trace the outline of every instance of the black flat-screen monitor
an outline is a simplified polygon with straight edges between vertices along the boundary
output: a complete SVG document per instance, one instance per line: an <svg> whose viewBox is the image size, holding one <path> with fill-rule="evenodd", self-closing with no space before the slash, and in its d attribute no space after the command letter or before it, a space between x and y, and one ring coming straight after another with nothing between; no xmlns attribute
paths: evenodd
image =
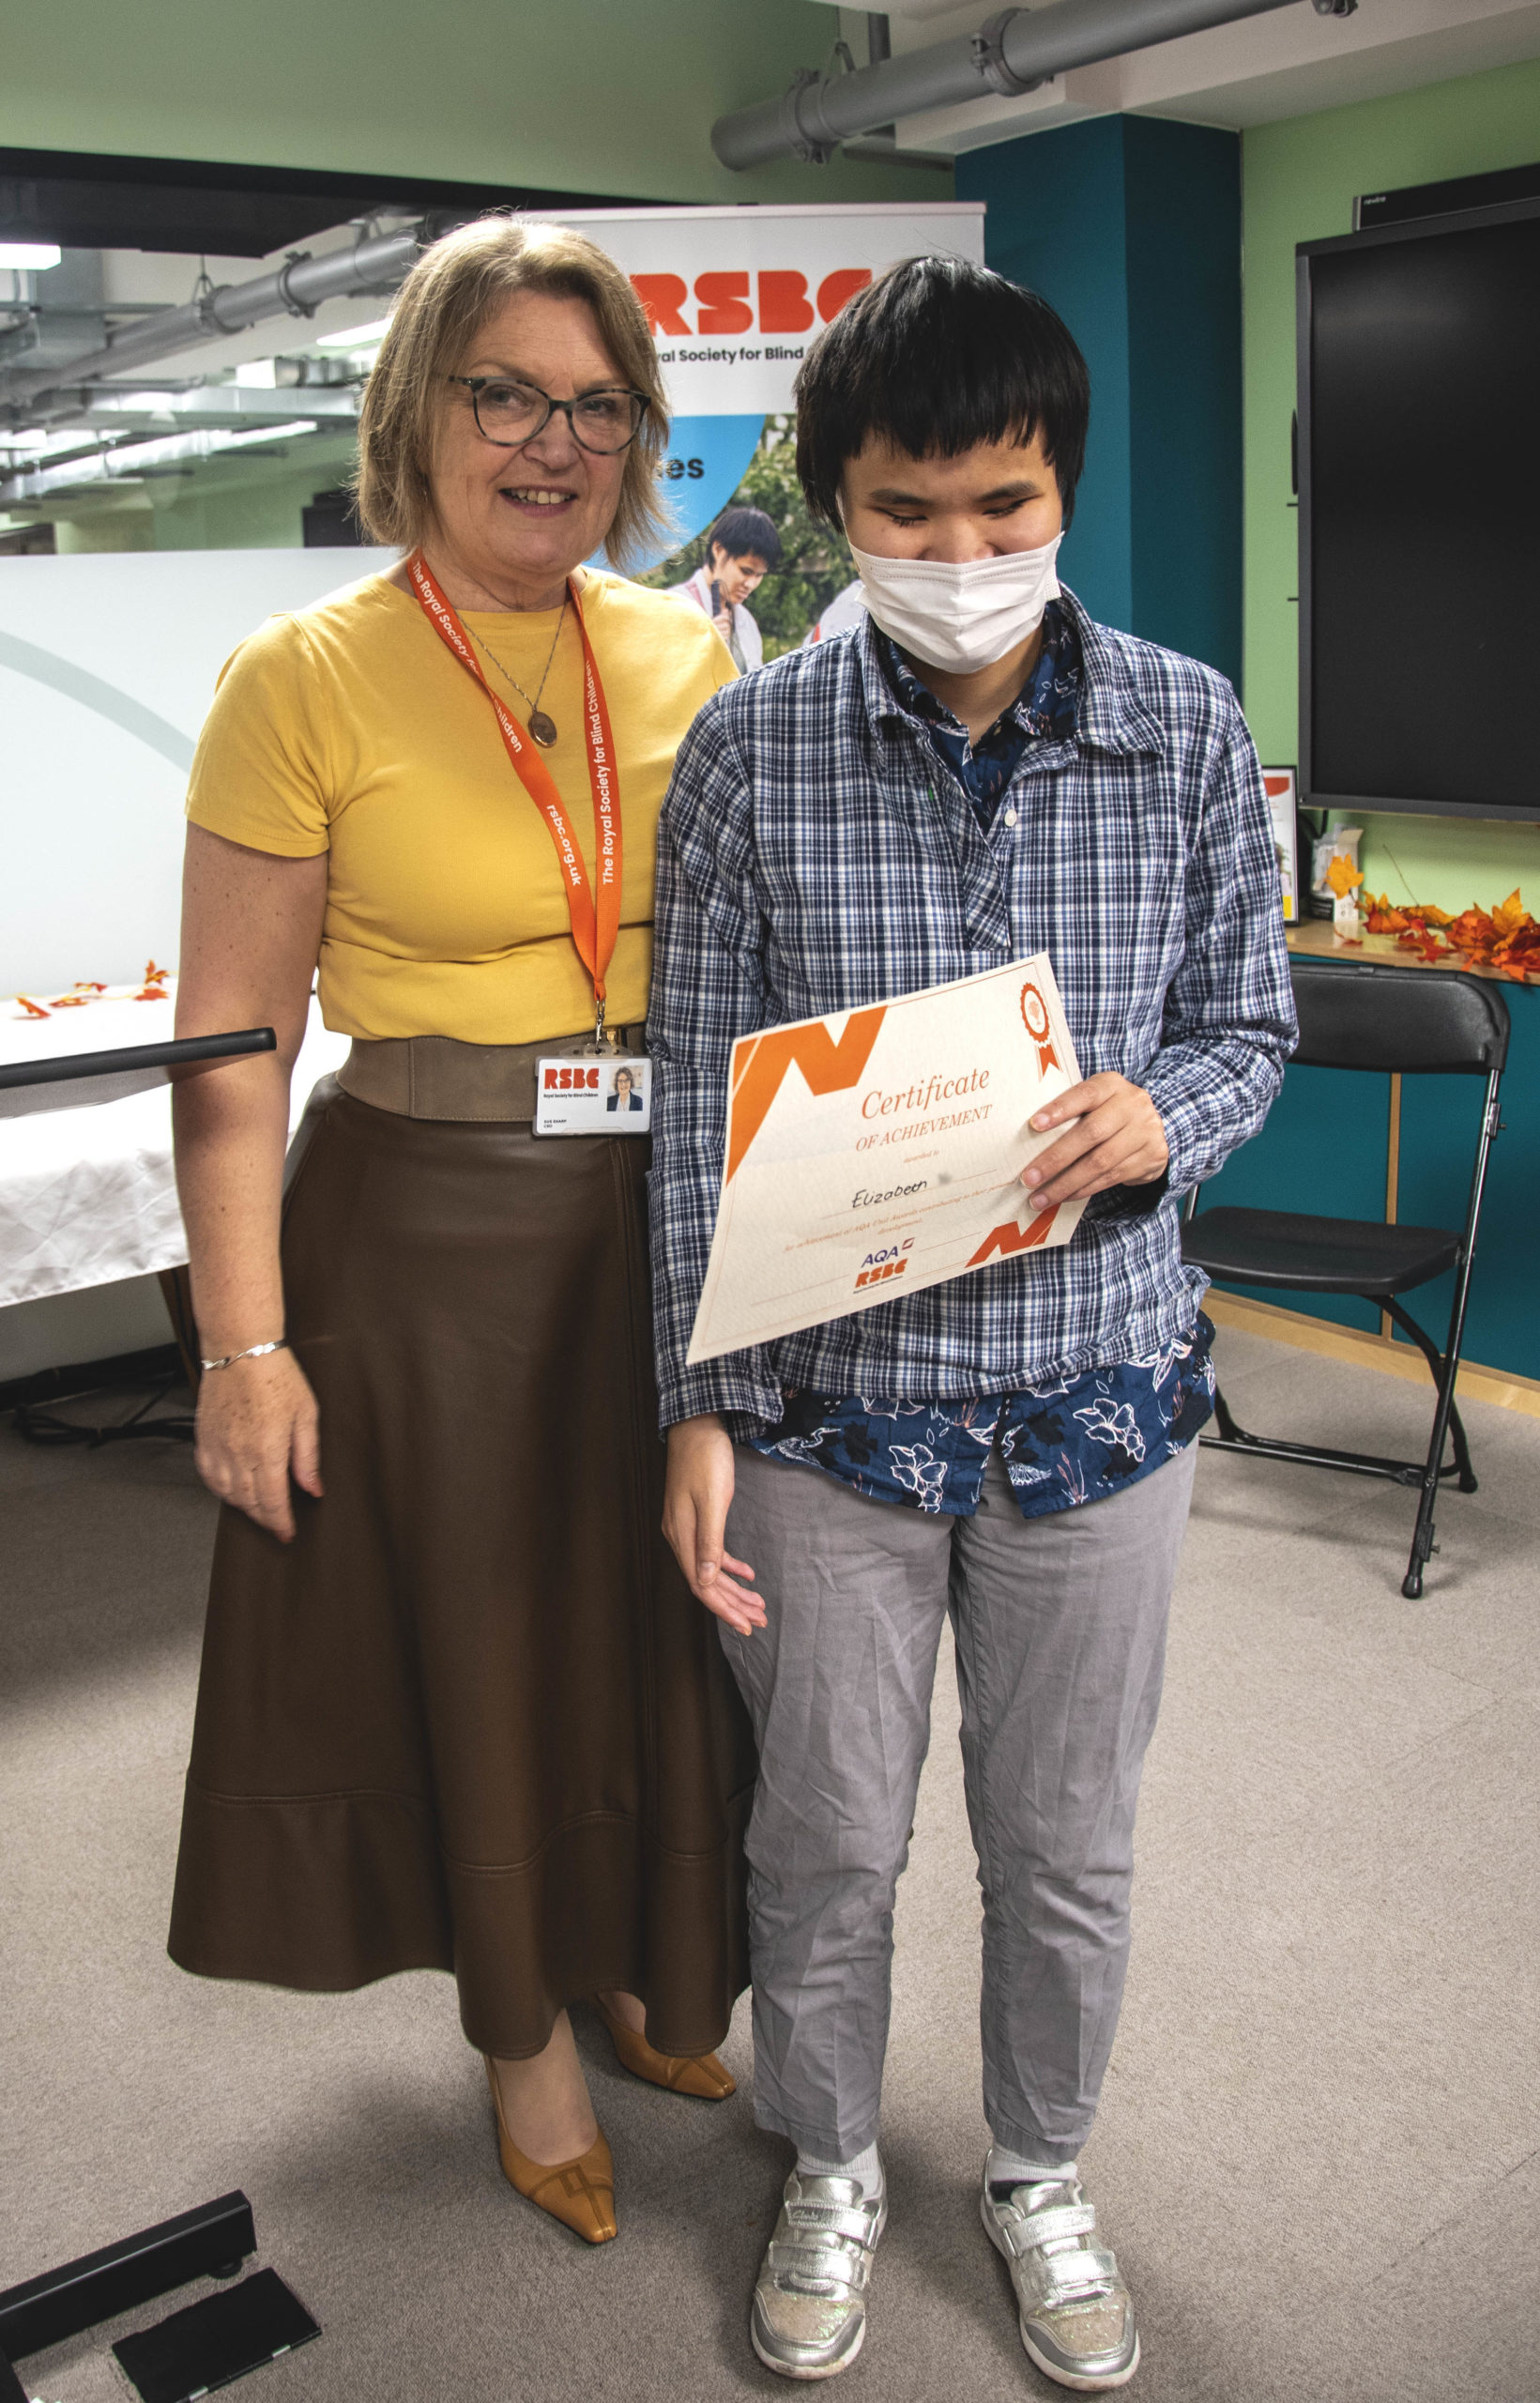
<svg viewBox="0 0 1540 2403"><path fill-rule="evenodd" d="M1540 203L1532 199L1304 244L1297 251L1302 799L1312 806L1540 820Z"/></svg>

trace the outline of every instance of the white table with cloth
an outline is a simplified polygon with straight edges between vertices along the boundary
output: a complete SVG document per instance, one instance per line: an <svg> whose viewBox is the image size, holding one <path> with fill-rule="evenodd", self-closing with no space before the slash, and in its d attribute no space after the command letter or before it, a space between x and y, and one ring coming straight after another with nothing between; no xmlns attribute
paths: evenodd
<svg viewBox="0 0 1540 2403"><path fill-rule="evenodd" d="M191 1331L186 1289L187 1241L175 1193L169 1085L113 1101L0 1120L0 1307L158 1272L174 1329L186 1351ZM0 1062L38 1061L70 1053L96 1052L167 1040L173 1032L174 983L166 981L164 1000L134 999L137 987L114 987L80 1006L59 1006L55 996L38 997L49 1015L34 1018L18 1000L0 1001ZM315 1082L341 1064L348 1040L325 1029L314 1000L291 1085L291 1136Z"/></svg>

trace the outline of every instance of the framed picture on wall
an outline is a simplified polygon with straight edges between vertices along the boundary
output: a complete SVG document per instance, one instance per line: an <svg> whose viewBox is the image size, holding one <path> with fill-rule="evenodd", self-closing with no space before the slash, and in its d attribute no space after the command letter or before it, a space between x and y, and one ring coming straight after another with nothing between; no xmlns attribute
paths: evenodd
<svg viewBox="0 0 1540 2403"><path fill-rule="evenodd" d="M1288 924L1297 924L1302 914L1300 902L1297 775L1294 766L1284 768L1263 768L1263 776L1271 816L1282 893L1283 916Z"/></svg>

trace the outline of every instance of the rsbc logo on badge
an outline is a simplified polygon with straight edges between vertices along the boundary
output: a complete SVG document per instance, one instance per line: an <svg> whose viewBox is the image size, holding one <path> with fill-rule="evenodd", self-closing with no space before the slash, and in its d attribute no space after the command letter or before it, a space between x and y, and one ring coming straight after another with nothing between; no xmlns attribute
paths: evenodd
<svg viewBox="0 0 1540 2403"><path fill-rule="evenodd" d="M588 1067L559 1065L546 1062L543 1065L542 1090L545 1094L592 1091L598 1093L600 1080L600 1071L597 1065Z"/></svg>

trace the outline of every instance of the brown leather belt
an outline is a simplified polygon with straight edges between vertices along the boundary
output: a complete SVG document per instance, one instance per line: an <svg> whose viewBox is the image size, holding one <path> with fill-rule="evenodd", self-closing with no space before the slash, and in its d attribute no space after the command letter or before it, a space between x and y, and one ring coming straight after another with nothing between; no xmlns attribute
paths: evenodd
<svg viewBox="0 0 1540 2403"><path fill-rule="evenodd" d="M478 1045L438 1035L354 1042L337 1080L347 1094L373 1107L422 1121L530 1122L536 1112L536 1061L560 1052L572 1037L554 1036L538 1043L516 1045ZM644 1026L610 1030L622 1049L638 1054L646 1051Z"/></svg>

